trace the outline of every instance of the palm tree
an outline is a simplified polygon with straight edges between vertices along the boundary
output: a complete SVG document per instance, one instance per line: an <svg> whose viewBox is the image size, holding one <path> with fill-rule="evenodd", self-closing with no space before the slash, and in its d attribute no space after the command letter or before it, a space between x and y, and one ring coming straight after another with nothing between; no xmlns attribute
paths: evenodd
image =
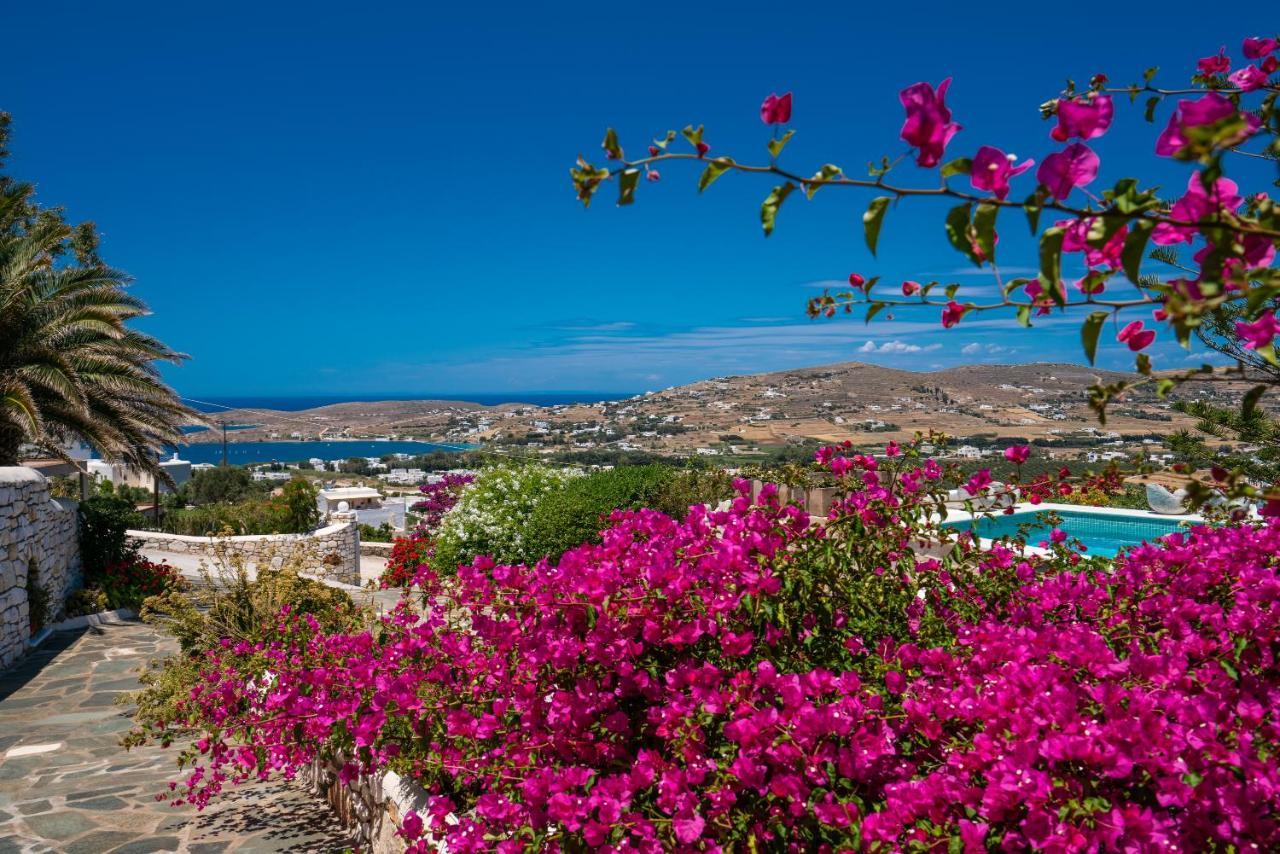
<svg viewBox="0 0 1280 854"><path fill-rule="evenodd" d="M181 403L175 392L161 380L156 365L163 361L177 363L186 358L152 337L127 327L126 322L149 312L144 302L126 292L128 275L103 264L97 255L92 225L70 227L59 211L36 206L31 186L0 175L0 466L17 465L20 447L27 442L59 456L64 440L75 438L88 442L104 457L157 473L158 451L182 438L181 425L202 420L198 414ZM8 117L0 113L0 159L4 154Z"/></svg>

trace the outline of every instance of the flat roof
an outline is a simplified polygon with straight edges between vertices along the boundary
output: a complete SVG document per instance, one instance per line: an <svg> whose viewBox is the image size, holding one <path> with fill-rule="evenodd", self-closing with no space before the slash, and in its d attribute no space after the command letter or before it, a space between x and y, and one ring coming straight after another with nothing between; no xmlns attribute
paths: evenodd
<svg viewBox="0 0 1280 854"><path fill-rule="evenodd" d="M369 487L340 487L328 489L320 490L318 496L325 498L345 498L368 497L381 497L381 493L376 489Z"/></svg>

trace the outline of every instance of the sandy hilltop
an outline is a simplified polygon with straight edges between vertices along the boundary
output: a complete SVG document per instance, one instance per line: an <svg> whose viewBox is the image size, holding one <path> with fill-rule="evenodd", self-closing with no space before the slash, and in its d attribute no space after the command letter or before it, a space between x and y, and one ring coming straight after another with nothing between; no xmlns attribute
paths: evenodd
<svg viewBox="0 0 1280 854"><path fill-rule="evenodd" d="M916 372L851 362L753 375L719 377L616 401L549 406L512 403L493 406L445 400L400 400L336 404L301 411L235 410L217 416L231 423L253 425L229 435L235 441L388 437L523 446L535 451L609 448L679 454L780 445L796 439L843 440L865 443L908 438L918 431L938 430L956 437L1063 438L1101 429L1086 402L1089 384L1121 380L1127 375L1069 364L969 365L933 372ZM1104 432L1127 438L1170 432L1193 422L1144 389L1112 407ZM1203 383L1184 387L1178 394L1227 402L1239 399L1243 384ZM212 431L191 437L196 443L220 440Z"/></svg>

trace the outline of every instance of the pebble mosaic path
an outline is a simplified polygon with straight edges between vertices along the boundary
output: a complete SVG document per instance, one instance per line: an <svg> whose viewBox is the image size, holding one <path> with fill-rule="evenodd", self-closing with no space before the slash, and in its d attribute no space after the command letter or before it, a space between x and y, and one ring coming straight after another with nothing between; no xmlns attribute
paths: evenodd
<svg viewBox="0 0 1280 854"><path fill-rule="evenodd" d="M144 854L148 852L187 852L201 854L265 852L338 852L349 850L342 828L324 802L282 781L248 785L231 792L200 813L191 808L175 808L154 799L177 774L175 750L149 746L125 752L116 742L132 725L127 709L114 703L119 693L138 688L137 673L146 660L169 653L175 646L151 627L139 622L55 634L14 667L0 673L0 854L23 852L64 852L68 854Z"/></svg>

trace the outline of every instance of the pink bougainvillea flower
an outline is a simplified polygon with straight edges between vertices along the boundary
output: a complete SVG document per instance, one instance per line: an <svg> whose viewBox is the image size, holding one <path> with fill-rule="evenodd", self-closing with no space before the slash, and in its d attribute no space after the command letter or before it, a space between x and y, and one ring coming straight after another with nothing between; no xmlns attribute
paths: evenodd
<svg viewBox="0 0 1280 854"><path fill-rule="evenodd" d="M999 149L989 146L981 146L973 159L971 170L971 183L975 189L992 193L1001 200L1005 199L1010 191L1009 178L1022 174L1034 165L1034 161L1029 159L1015 166L1012 158Z"/></svg>
<svg viewBox="0 0 1280 854"><path fill-rule="evenodd" d="M1272 344L1275 338L1280 332L1280 325L1275 316L1273 310L1268 309L1264 312L1253 322L1238 321L1235 326L1237 333L1245 341L1244 348L1254 350L1265 347Z"/></svg>
<svg viewBox="0 0 1280 854"><path fill-rule="evenodd" d="M792 93L788 92L781 96L770 94L763 102L760 109L761 120L768 125L785 124L790 121L792 110Z"/></svg>
<svg viewBox="0 0 1280 854"><path fill-rule="evenodd" d="M682 843L689 844L698 840L702 835L705 825L705 821L702 816L696 813L691 813L673 819L673 826L677 839Z"/></svg>
<svg viewBox="0 0 1280 854"><path fill-rule="evenodd" d="M1100 162L1098 156L1084 143L1073 143L1060 152L1056 152L1047 156L1036 173L1037 180L1046 187L1054 198L1060 201L1068 197L1073 188L1086 186L1096 178Z"/></svg>
<svg viewBox="0 0 1280 854"><path fill-rule="evenodd" d="M861 275L857 273L851 273L848 278L849 285L855 289L861 289L865 283L865 278Z"/></svg>
<svg viewBox="0 0 1280 854"><path fill-rule="evenodd" d="M650 182L657 182L661 180L661 176L659 171L655 169L649 169L646 173L646 180Z"/></svg>
<svg viewBox="0 0 1280 854"><path fill-rule="evenodd" d="M1097 218L1088 217L1081 219L1055 221L1056 226L1064 229L1063 252L1084 252L1087 265L1091 268L1106 266L1116 268L1120 266L1124 242L1128 232L1127 226L1123 226L1115 232L1105 245L1098 247L1088 244L1088 235Z"/></svg>
<svg viewBox="0 0 1280 854"><path fill-rule="evenodd" d="M1231 62L1229 58L1225 55L1225 47L1221 47L1217 55L1201 58L1196 65L1200 73L1205 76L1210 76L1216 74L1225 74L1230 70Z"/></svg>
<svg viewBox="0 0 1280 854"><path fill-rule="evenodd" d="M904 296L911 296L917 293L921 290L920 284L914 281L908 280L903 282L902 287L902 292Z"/></svg>
<svg viewBox="0 0 1280 854"><path fill-rule="evenodd" d="M989 469L980 469L971 476L963 486L964 490L971 496L975 496L990 486L993 480Z"/></svg>
<svg viewBox="0 0 1280 854"><path fill-rule="evenodd" d="M901 139L917 149L916 163L923 167L933 167L938 164L949 141L961 129L961 125L951 122L951 113L945 104L945 96L952 79L947 77L935 91L930 84L922 82L912 85L901 91L900 100L906 111L907 117L900 134Z"/></svg>
<svg viewBox="0 0 1280 854"><path fill-rule="evenodd" d="M1244 201L1238 193L1238 184L1227 178L1217 179L1212 190L1206 190L1199 172L1194 172L1189 177L1187 191L1170 209L1170 218L1188 222L1198 222L1208 217L1236 211ZM1183 242L1191 244L1197 232L1194 226L1183 226L1163 222L1156 225L1152 232L1152 241L1159 245L1170 245Z"/></svg>
<svg viewBox="0 0 1280 854"><path fill-rule="evenodd" d="M942 324L944 328L951 328L957 325L967 310L963 305L953 300L949 302L943 310L941 320Z"/></svg>
<svg viewBox="0 0 1280 854"><path fill-rule="evenodd" d="M1231 101L1216 93L1211 92L1195 100L1180 100L1166 127L1158 137L1156 145L1156 153L1161 156L1174 156L1187 145L1185 129L1213 124L1237 113L1237 108ZM1232 138L1220 141L1220 145L1225 146L1237 144L1252 135L1260 125L1260 120L1250 112L1244 114L1246 128Z"/></svg>
<svg viewBox="0 0 1280 854"><path fill-rule="evenodd" d="M1057 107L1058 124L1051 131L1052 138L1060 142L1076 137L1086 140L1102 136L1111 125L1114 113L1112 98L1106 95L1067 99L1059 99Z"/></svg>
<svg viewBox="0 0 1280 854"><path fill-rule="evenodd" d="M401 833L407 840L415 840L421 837L424 829L424 823L421 817L414 811L408 811L404 816L400 828Z"/></svg>
<svg viewBox="0 0 1280 854"><path fill-rule="evenodd" d="M1267 84L1267 73L1263 71L1254 65L1251 64L1229 75L1229 81L1243 91L1250 92L1261 88Z"/></svg>
<svg viewBox="0 0 1280 854"><path fill-rule="evenodd" d="M1026 445L1014 446L1007 447L1004 451L1004 456L1007 461L1017 464L1025 463L1029 457L1030 453L1030 446Z"/></svg>
<svg viewBox="0 0 1280 854"><path fill-rule="evenodd" d="M696 149L698 157L703 157L710 149L709 144L703 141L698 141L696 144Z"/></svg>
<svg viewBox="0 0 1280 854"><path fill-rule="evenodd" d="M1140 320L1136 320L1125 326L1117 335L1117 341L1126 344L1131 351L1137 352L1143 350L1152 343L1156 335L1155 331L1144 329L1144 323Z"/></svg>
<svg viewBox="0 0 1280 854"><path fill-rule="evenodd" d="M1248 59L1260 59L1275 51L1280 44L1275 38L1257 37L1251 37L1243 39L1242 51Z"/></svg>

